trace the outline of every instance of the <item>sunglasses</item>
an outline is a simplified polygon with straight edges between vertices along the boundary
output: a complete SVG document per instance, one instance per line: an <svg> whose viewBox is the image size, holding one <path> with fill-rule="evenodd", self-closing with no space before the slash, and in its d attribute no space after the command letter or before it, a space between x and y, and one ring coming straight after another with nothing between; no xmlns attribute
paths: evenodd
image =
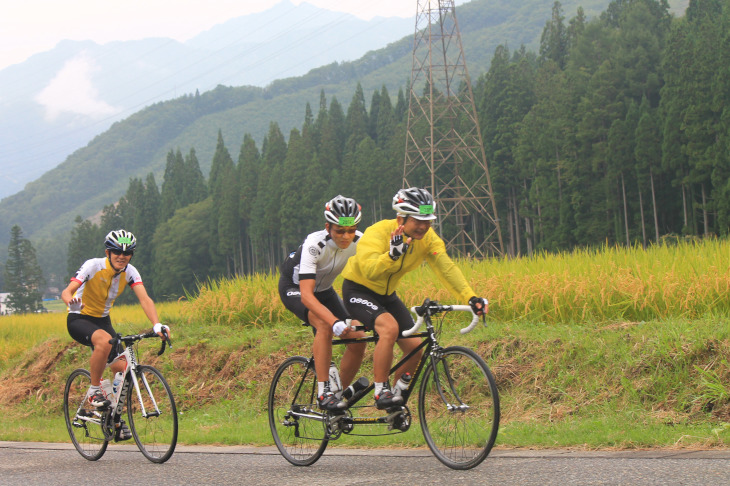
<svg viewBox="0 0 730 486"><path fill-rule="evenodd" d="M132 256L134 252L133 250L128 251L116 250L110 250L112 254L116 255L117 256L121 255L128 256Z"/></svg>
<svg viewBox="0 0 730 486"><path fill-rule="evenodd" d="M345 229L339 228L332 231L338 235L352 234L356 234L357 228L353 228Z"/></svg>

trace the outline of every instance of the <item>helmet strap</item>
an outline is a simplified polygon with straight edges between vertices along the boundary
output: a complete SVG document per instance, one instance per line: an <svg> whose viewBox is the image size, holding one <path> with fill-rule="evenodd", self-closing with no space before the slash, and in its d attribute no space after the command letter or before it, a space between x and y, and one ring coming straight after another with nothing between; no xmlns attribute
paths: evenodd
<svg viewBox="0 0 730 486"><path fill-rule="evenodd" d="M120 274L125 270L126 270L127 265L126 264L124 268L117 270L111 260L111 250L105 249L106 255L109 262L110 267L114 270L116 276ZM130 257L130 262L133 257Z"/></svg>

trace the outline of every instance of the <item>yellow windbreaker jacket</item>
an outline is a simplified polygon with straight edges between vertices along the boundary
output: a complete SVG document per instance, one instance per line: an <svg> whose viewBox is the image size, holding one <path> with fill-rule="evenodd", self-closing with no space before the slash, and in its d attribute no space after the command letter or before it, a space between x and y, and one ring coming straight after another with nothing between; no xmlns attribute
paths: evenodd
<svg viewBox="0 0 730 486"><path fill-rule="evenodd" d="M403 275L419 266L426 261L434 271L441 282L453 296L460 299L460 303L467 303L470 298L476 295L465 279L462 273L447 254L444 242L431 227L421 240L413 240L405 255L394 262L389 255L391 234L397 227L397 219L383 220L367 228L358 243L356 254L349 259L342 273L343 277L356 283L364 286L381 295L389 295L393 293Z"/></svg>

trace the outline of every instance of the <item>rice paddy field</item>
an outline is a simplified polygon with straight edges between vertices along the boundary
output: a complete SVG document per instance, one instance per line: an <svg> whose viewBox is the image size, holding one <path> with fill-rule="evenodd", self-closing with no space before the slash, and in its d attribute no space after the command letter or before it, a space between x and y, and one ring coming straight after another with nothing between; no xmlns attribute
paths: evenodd
<svg viewBox="0 0 730 486"><path fill-rule="evenodd" d="M643 248L600 248L506 260L462 261L457 262L477 294L491 300L487 325L461 336L457 317L447 317L440 332L442 345L464 345L476 350L490 366L497 380L503 411L497 447L652 448L724 448L730 446L730 242L710 239ZM276 274L207 282L188 300L157 305L162 320L173 328L173 349L157 358L158 344L150 340L140 345L141 362L161 368L173 388L181 413L180 442L194 443L272 445L266 417L266 398L273 371L288 355L311 355L311 331L305 328L279 303ZM0 317L0 440L68 441L62 415L63 385L71 369L88 366L89 351L67 337L64 312ZM425 298L456 304L427 266L402 279L398 293L408 305L420 304ZM337 446L423 447L425 443L417 425L406 433L374 438L342 437ZM111 314L118 332L136 332L150 327L138 306L115 307ZM372 379L369 348L361 374Z"/></svg>

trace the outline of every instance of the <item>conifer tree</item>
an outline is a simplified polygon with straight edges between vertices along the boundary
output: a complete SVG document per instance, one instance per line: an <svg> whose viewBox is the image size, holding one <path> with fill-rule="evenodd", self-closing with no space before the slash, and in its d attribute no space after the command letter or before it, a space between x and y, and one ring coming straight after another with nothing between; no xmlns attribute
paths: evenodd
<svg viewBox="0 0 730 486"><path fill-rule="evenodd" d="M8 256L4 268L4 275L5 289L9 294L7 304L13 313L29 313L42 309L42 287L44 280L41 269L38 264L35 251L30 241L23 237L22 229L17 224L11 228L11 234L8 246Z"/></svg>

